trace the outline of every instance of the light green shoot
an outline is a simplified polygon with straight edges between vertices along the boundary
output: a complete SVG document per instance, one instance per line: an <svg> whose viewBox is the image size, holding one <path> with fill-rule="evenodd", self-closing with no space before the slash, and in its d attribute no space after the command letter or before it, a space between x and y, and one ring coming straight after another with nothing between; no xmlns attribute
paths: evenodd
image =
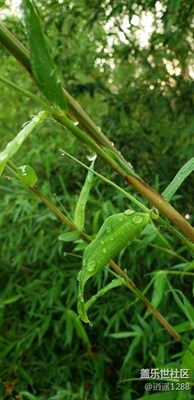
<svg viewBox="0 0 194 400"><path fill-rule="evenodd" d="M90 191L92 186L93 180L93 172L92 170L88 170L88 171L85 182L80 193L80 195L78 201L76 205L74 216L74 222L78 229L81 230L82 230L84 226L85 216L85 210ZM95 159L94 159L91 164L90 168L93 169L94 165Z"/></svg>
<svg viewBox="0 0 194 400"><path fill-rule="evenodd" d="M43 122L47 116L47 113L44 111L42 111L33 117L31 121L27 122L23 128L16 136L12 141L8 143L6 147L0 154L0 175L1 175L7 162L13 155L17 153L17 152L20 148L25 140L35 127Z"/></svg>
<svg viewBox="0 0 194 400"><path fill-rule="evenodd" d="M132 202L138 206L141 209L146 212L148 212L151 210L148 208L142 203L119 186L107 178L106 178L102 175L86 165L76 158L74 157L70 154L67 151L63 150L64 154L65 154L73 160L89 171L92 171L94 175L100 178L101 180L115 188L117 190L130 200ZM154 213L151 214L154 215Z"/></svg>
<svg viewBox="0 0 194 400"><path fill-rule="evenodd" d="M99 298L105 294L110 290L120 286L126 283L124 281L122 278L116 278L112 280L112 281L102 288L94 295L85 303L85 309L88 310Z"/></svg>

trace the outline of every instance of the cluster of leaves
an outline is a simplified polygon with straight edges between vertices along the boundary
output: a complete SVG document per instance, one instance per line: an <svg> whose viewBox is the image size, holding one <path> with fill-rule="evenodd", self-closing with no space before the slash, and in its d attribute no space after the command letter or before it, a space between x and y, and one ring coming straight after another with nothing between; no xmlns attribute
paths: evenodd
<svg viewBox="0 0 194 400"><path fill-rule="evenodd" d="M140 377L140 368L190 368L191 379L193 375L192 356L187 353L180 344L176 344L154 319L123 285L107 292L95 302L90 310L93 327L85 326L77 317L76 311L77 295L77 274L81 267L82 241L64 244L56 239L65 228L34 196L12 179L9 185L5 174L1 181L0 191L1 259L1 319L0 334L1 357L0 374L2 395L9 399L53 400L82 399L126 400L138 398L153 398L144 394L144 383L134 380ZM48 35L50 48L65 87L77 98L85 109L104 130L134 165L137 171L162 191L184 162L191 158L194 121L192 115L193 100L192 93L193 83L189 74L191 43L191 14L192 1L140 1L93 1L91 6L86 0L80 2L51 0L46 3L42 1L36 2L41 16L45 22L45 31ZM194 312L192 304L192 284L189 272L194 269L187 250L174 238L150 225L139 240L118 257L118 264L123 267L141 290L145 289L154 306L161 311L184 337L185 343L189 345L192 339ZM39 177L39 186L44 194L51 198L55 192L72 217L78 196L85 174L82 169L59 154L59 148L64 147L64 132L61 127L48 121L45 125L37 128L14 159L17 164L28 163L34 166ZM125 198L96 179L88 202L85 227L91 235L95 235L106 217L126 209L129 205ZM2 103L0 111L3 136L2 147L20 130L22 123L35 111L32 102L23 98L9 88L2 91ZM33 91L37 90L15 61L2 49L1 75L6 74L22 86ZM146 13L152 13L154 20L154 28L147 45L142 48L137 39L138 26L132 23L134 14L140 19ZM86 296L89 298L112 280L112 272L107 268L88 282ZM190 213L192 192L188 182L182 189L183 196L177 196L175 200L180 210ZM87 152L65 133L65 148L84 160ZM9 17L5 20L7 25L25 44L25 39L20 19ZM171 393L170 400L188 398L192 394ZM123 28L123 21L125 17L130 24L127 30ZM97 161L97 169L106 172L101 162ZM174 73L168 73L166 59ZM157 11L156 3L161 3L161 12ZM179 65L182 71L177 75L176 69ZM119 34L122 30L124 37L121 41Z"/></svg>

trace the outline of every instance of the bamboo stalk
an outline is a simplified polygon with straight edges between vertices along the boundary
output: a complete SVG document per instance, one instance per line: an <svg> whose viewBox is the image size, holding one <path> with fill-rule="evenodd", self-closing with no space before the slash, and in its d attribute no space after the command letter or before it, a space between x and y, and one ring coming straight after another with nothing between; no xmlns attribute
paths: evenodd
<svg viewBox="0 0 194 400"><path fill-rule="evenodd" d="M153 205L177 227L188 239L194 242L194 229L184 217L176 210L158 193L144 181L128 174L119 165L119 168L111 163L112 167L131 185L145 198ZM81 127L83 127L93 141L98 147L101 146L111 149L122 161L125 161L121 154L112 144L100 129L95 124L87 114L65 89L64 94L68 101L69 109L69 113L79 122ZM30 62L29 53L27 49L11 34L7 28L0 24L0 40L9 51L27 70L33 78ZM100 156L110 163L110 158L103 156L103 152L101 152Z"/></svg>

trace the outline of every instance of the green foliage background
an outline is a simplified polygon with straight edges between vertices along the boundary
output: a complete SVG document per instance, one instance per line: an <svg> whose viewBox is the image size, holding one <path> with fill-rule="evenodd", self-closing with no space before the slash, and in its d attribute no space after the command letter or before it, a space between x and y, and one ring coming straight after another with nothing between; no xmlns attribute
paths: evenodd
<svg viewBox="0 0 194 400"><path fill-rule="evenodd" d="M1 360L0 373L2 398L41 400L85 399L124 400L145 398L161 399L145 393L143 382L138 380L141 368L188 368L185 359L185 349L179 343L175 343L156 321L146 313L144 308L124 286L108 292L89 309L93 327L82 325L76 316L77 286L76 276L81 267L82 242L64 244L57 239L65 228L34 196L13 180L8 180L9 171L6 171L0 182L0 237L1 243L0 262L1 266L0 333ZM64 86L76 99L113 142L140 175L158 191L162 192L182 165L193 156L194 137L192 52L193 48L193 0L133 1L62 1L35 1L42 21L50 49ZM193 281L184 272L194 270L191 254L173 237L165 232L149 227L142 237L134 242L117 260L142 291L147 286L147 294L150 299L160 296L156 307L184 337L188 346L193 338L194 309L192 305L193 297ZM78 158L87 163L88 150L79 143L58 125L48 120L44 125L36 129L13 160L17 166L28 163L34 167L39 178L38 188L60 207L58 198L72 216L86 173L80 166L60 154L59 149L64 148ZM0 110L1 150L14 137L21 127L38 109L36 105L0 82L1 98ZM130 204L127 200L96 177L88 203L85 228L95 235L107 215L125 210ZM38 95L38 89L23 69L4 48L0 46L0 74ZM189 177L173 199L173 204L183 215L188 214L192 224L193 186ZM21 16L7 14L3 22L23 43L27 45ZM87 291L88 298L112 279L111 272L106 269L88 282ZM141 45L138 35L143 15L152 18L152 30L145 46ZM121 179L98 159L95 168L101 173L123 186ZM193 399L191 391L187 394L170 392L170 399ZM158 272L166 270L176 273L164 276ZM175 290L182 302L182 308L176 298ZM13 382L13 391L6 389Z"/></svg>

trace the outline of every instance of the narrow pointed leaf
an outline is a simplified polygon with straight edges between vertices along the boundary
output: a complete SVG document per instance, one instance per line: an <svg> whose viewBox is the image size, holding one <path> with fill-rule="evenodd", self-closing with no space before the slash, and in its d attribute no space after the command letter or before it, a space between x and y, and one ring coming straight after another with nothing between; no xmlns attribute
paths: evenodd
<svg viewBox="0 0 194 400"><path fill-rule="evenodd" d="M58 77L57 76L55 65L50 54L46 41L46 39L43 33L38 15L35 7L33 1L29 0L23 0L22 5L27 36L29 45L30 57L30 61L34 77L38 86L47 99L58 106L63 109L67 108L66 100L63 91L62 86Z"/></svg>
<svg viewBox="0 0 194 400"><path fill-rule="evenodd" d="M92 186L93 180L93 173L90 169L87 174L86 179L81 191L79 198L77 202L74 216L74 220L75 224L78 228L78 229L82 230L84 226L85 216L85 210L89 195ZM93 160L91 164L90 168L93 168L95 159Z"/></svg>
<svg viewBox="0 0 194 400"><path fill-rule="evenodd" d="M165 199L169 202L180 186L188 176L190 174L194 171L194 157L184 164L167 187L162 194Z"/></svg>

